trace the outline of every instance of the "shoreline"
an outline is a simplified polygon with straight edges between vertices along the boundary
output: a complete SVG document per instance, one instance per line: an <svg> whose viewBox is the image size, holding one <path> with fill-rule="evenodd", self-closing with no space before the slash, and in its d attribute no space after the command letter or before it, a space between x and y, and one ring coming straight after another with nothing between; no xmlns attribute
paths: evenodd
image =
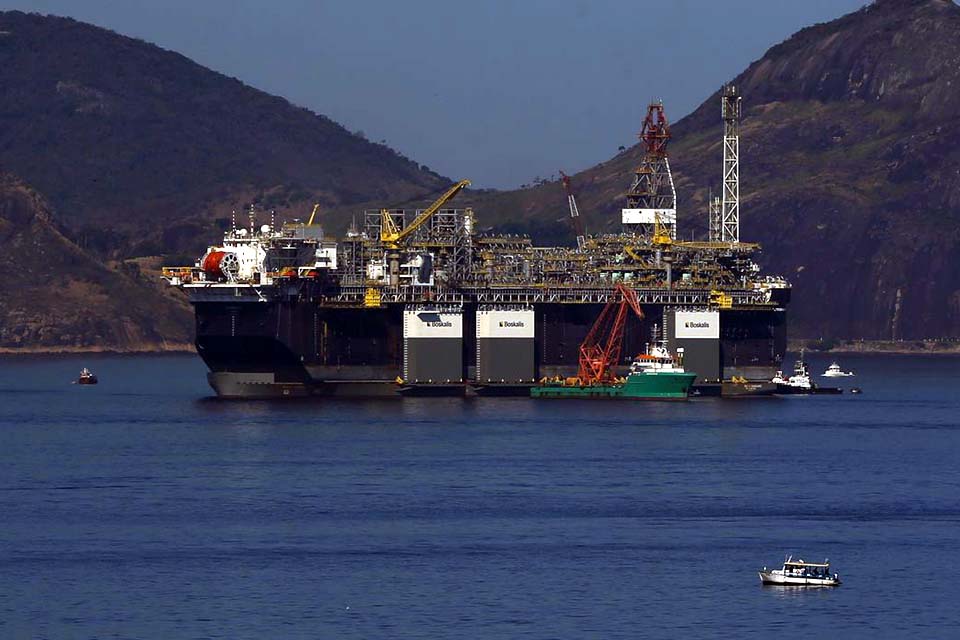
<svg viewBox="0 0 960 640"><path fill-rule="evenodd" d="M819 354L880 354L903 355L960 355L960 341L921 340L913 341L878 341L868 340L844 341L828 349L818 348L816 340L797 339L788 341L787 350L792 353L799 352L803 347L808 353ZM196 354L196 346L192 343L167 343L160 345L124 348L97 346L24 347L20 348L0 347L0 356L44 356L89 354L90 355L153 355Z"/></svg>
<svg viewBox="0 0 960 640"><path fill-rule="evenodd" d="M797 339L788 341L788 352L798 352L804 347L808 353L819 354L866 354L915 355L960 355L960 341L954 340L906 340L902 341L882 340L859 340L839 341L829 348L818 348L816 340Z"/></svg>
<svg viewBox="0 0 960 640"><path fill-rule="evenodd" d="M162 355L185 354L196 354L196 347L191 343L164 343L166 344L124 348L98 346L94 345L88 346L29 347L20 348L0 347L0 356L40 356L88 354L97 355Z"/></svg>

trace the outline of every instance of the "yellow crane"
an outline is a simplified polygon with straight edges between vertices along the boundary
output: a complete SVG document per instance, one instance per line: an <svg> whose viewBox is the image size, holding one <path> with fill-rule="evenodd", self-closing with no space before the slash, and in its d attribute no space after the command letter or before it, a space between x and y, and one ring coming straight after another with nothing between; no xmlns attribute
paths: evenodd
<svg viewBox="0 0 960 640"><path fill-rule="evenodd" d="M471 185L470 180L462 180L454 185L423 211L408 225L402 231L398 228L389 211L385 209L381 210L381 241L388 249L399 249L405 240L420 227L445 204L465 188Z"/></svg>
<svg viewBox="0 0 960 640"><path fill-rule="evenodd" d="M662 221L661 215L660 211L655 211L654 224L654 231L652 239L652 243L655 245L669 245L673 243L673 240L670 234L669 229Z"/></svg>
<svg viewBox="0 0 960 640"><path fill-rule="evenodd" d="M319 208L319 203L315 203L314 205L308 221L306 226L311 226L314 224L314 220Z"/></svg>

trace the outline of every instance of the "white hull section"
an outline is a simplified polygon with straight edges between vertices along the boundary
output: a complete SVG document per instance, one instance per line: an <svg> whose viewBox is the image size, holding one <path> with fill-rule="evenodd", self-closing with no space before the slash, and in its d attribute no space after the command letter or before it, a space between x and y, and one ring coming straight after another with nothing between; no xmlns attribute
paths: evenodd
<svg viewBox="0 0 960 640"><path fill-rule="evenodd" d="M758 572L763 584L768 585L801 586L839 586L840 580L831 577L827 578L821 578L797 576L785 575L778 571L762 571Z"/></svg>

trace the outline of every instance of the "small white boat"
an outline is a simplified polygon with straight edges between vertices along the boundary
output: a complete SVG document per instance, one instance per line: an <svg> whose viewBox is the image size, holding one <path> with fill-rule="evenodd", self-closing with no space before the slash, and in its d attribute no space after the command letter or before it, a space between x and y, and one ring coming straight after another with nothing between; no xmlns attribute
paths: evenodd
<svg viewBox="0 0 960 640"><path fill-rule="evenodd" d="M758 572L763 585L802 586L839 586L841 582L839 575L835 573L831 574L829 561L825 560L821 563L808 563L802 559L794 560L789 555L784 562L781 569L769 569L765 567Z"/></svg>
<svg viewBox="0 0 960 640"><path fill-rule="evenodd" d="M852 371L844 372L840 367L838 363L834 361L821 376L824 377L851 377L855 375Z"/></svg>

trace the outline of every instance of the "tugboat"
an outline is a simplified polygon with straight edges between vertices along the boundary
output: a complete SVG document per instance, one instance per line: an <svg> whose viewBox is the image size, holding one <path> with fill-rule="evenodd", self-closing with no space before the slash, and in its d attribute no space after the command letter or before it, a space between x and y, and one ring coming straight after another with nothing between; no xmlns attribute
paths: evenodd
<svg viewBox="0 0 960 640"><path fill-rule="evenodd" d="M801 350L800 356L795 363L793 374L789 378L785 378L782 371L778 371L776 376L770 381L777 385L777 393L790 395L795 394L842 394L842 389L835 387L821 387L812 381L806 364L804 360L804 351Z"/></svg>
<svg viewBox="0 0 960 640"><path fill-rule="evenodd" d="M834 572L831 576L829 560L825 560L821 563L808 563L801 559L794 561L789 555L784 562L782 568L769 570L765 567L758 572L763 585L794 586L839 586L841 582L839 575Z"/></svg>
<svg viewBox="0 0 960 640"><path fill-rule="evenodd" d="M853 377L855 374L851 371L844 372L835 360L820 377Z"/></svg>
<svg viewBox="0 0 960 640"><path fill-rule="evenodd" d="M93 385L98 384L98 379L96 375L92 373L89 369L83 368L76 383L82 385Z"/></svg>

